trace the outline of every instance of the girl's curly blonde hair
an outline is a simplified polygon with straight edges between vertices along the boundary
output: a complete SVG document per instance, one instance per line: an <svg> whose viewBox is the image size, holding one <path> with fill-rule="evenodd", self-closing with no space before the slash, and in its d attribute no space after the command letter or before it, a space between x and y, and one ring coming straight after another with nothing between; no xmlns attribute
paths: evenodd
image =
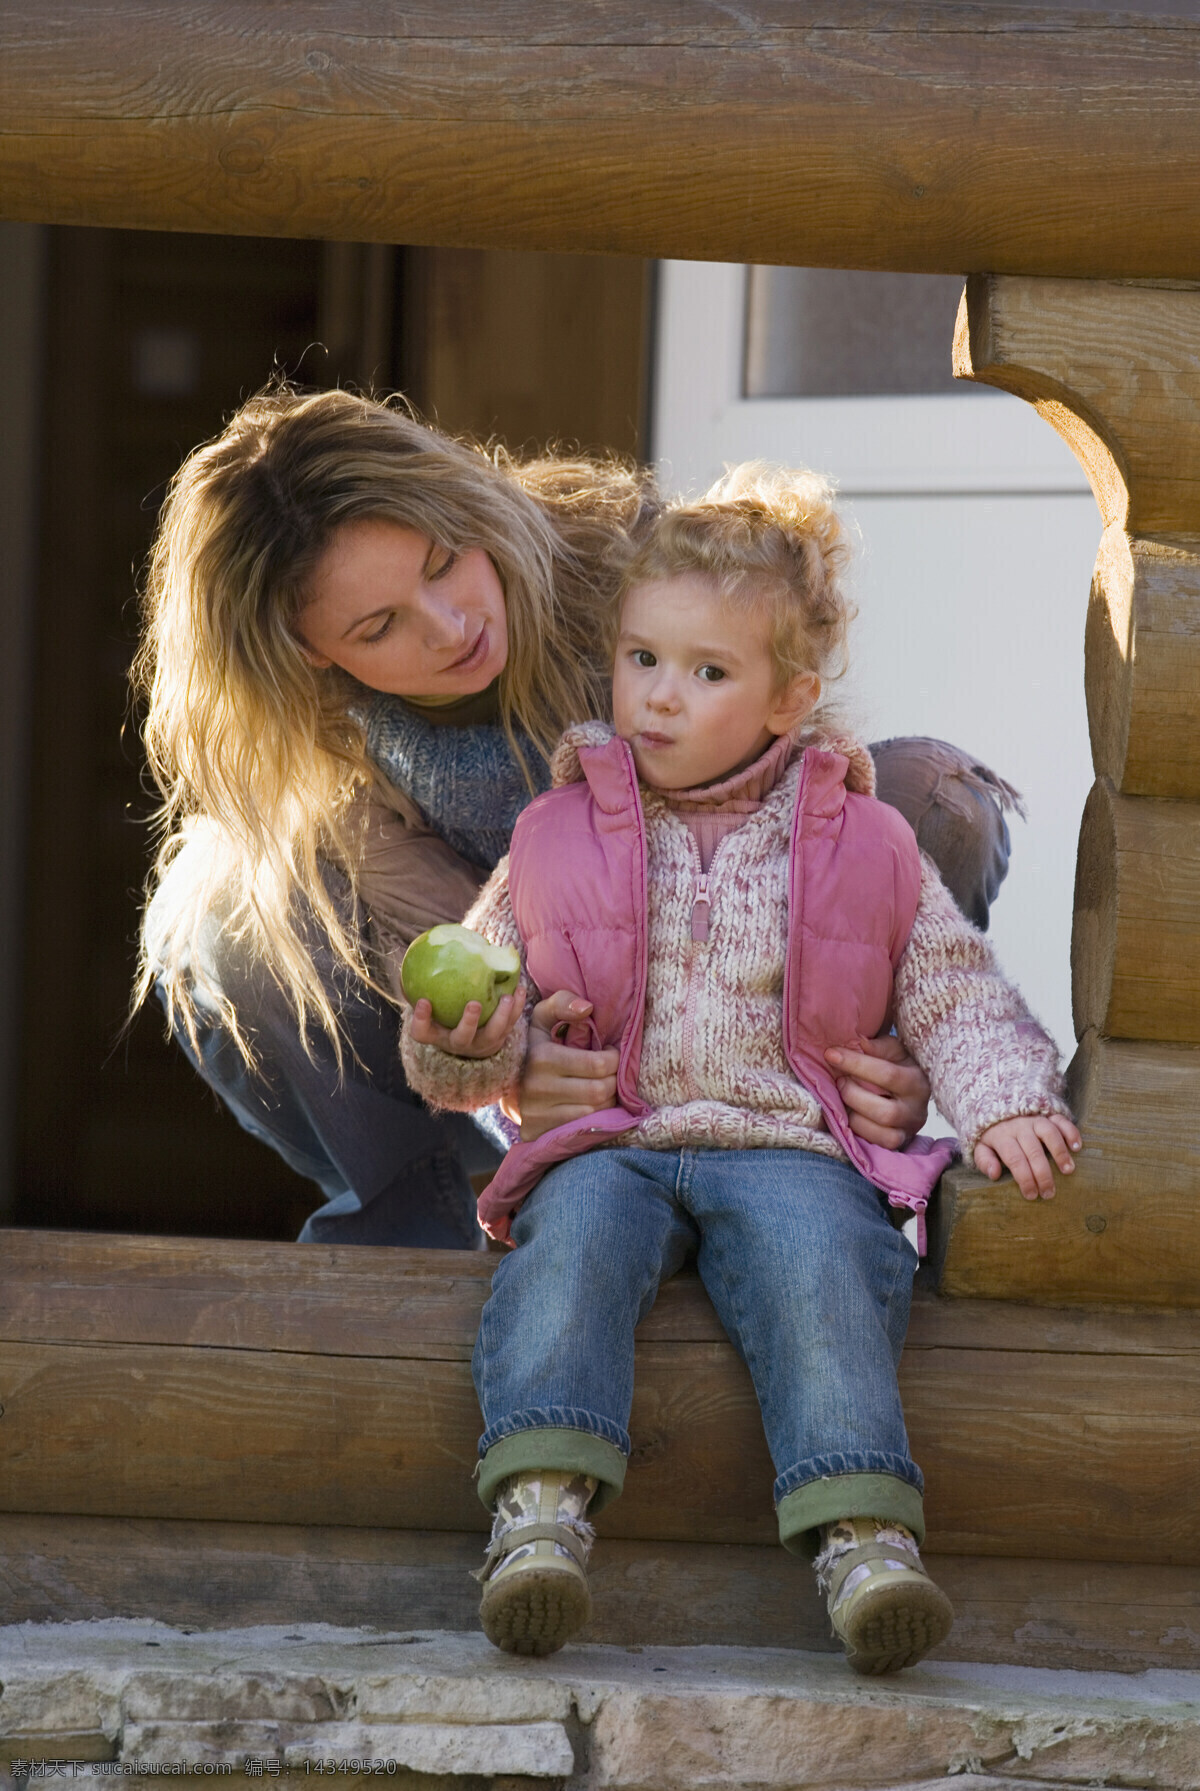
<svg viewBox="0 0 1200 1791"><path fill-rule="evenodd" d="M780 688L803 671L816 671L825 687L845 673L848 630L856 612L843 587L852 549L828 482L813 472L749 461L730 468L699 500L672 502L662 510L626 566L620 594L632 587L690 573L710 579L724 601L770 617L769 646Z"/></svg>
<svg viewBox="0 0 1200 1791"><path fill-rule="evenodd" d="M161 796L159 849L147 893L152 896L195 827L203 827L209 846L188 858L193 885L156 915L152 948L144 938L135 1006L161 976L171 1019L196 1043L196 998L218 1013L249 1061L250 1047L227 995L206 983L199 931L212 916L268 969L295 1009L302 1037L315 1018L340 1047L337 1015L314 964L305 912L314 915L342 966L371 981L358 933L342 921L322 871L332 863L356 889L362 807L355 799L372 778L362 727L351 717L352 680L312 666L295 631L310 572L340 526L361 518L383 518L415 530L453 552L483 547L497 568L505 597L510 654L499 684L500 720L521 763L529 744L547 758L564 726L608 710L608 682L600 651L606 619L635 537L658 508L650 475L617 461L553 456L518 463L503 451L449 438L417 420L405 406L336 390L307 395L280 383L244 404L220 435L188 456L169 488L143 586L144 632L133 670L134 689L147 705L143 739Z"/></svg>

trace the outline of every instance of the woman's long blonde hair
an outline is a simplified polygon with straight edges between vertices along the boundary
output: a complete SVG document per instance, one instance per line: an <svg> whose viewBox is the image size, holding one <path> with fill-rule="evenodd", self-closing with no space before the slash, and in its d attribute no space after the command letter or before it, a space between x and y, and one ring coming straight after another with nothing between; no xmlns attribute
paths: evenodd
<svg viewBox="0 0 1200 1791"><path fill-rule="evenodd" d="M552 456L521 462L429 429L403 406L336 390L307 395L280 385L245 403L218 437L190 454L170 486L143 586L144 634L133 668L134 689L146 704L144 744L163 801L157 815L160 843L147 896L163 882L195 828L207 833L206 850L188 855L189 886L155 911L152 940L144 927L136 1004L161 977L172 1024L181 1024L196 1047L196 1003L215 1010L249 1061L252 1048L229 997L206 976L200 931L214 920L272 975L294 1008L302 1038L317 1020L341 1050L337 1014L313 960L314 919L342 967L371 981L356 928L344 922L322 870L332 864L356 891L362 806L354 800L371 779L363 729L350 715L353 682L338 672L314 670L295 631L310 572L340 526L365 517L392 520L455 552L483 547L497 568L506 600L509 655L499 686L501 724L523 763L521 735L545 756L569 723L606 712L609 680L601 652L609 610L634 539L657 506L649 475L618 462Z"/></svg>

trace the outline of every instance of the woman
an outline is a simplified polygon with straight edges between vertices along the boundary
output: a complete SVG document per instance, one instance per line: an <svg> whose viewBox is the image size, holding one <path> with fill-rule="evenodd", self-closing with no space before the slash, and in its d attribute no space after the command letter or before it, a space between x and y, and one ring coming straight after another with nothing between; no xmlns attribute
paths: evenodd
<svg viewBox="0 0 1200 1791"><path fill-rule="evenodd" d="M603 621L631 548L658 506L650 476L613 462L548 458L521 463L448 439L397 408L336 390L307 396L282 387L254 398L180 469L165 504L145 586L145 631L134 678L147 703L146 748L163 797L161 845L145 920L139 999L155 986L177 1040L241 1123L321 1188L327 1199L301 1232L302 1240L477 1246L470 1173L494 1166L518 1119L525 1138L612 1102L615 1054L574 1050L554 1038L568 1017L569 991L552 994L538 1006L518 1115L491 1115L478 1133L464 1119L430 1113L404 1085L397 1047L399 962L407 942L436 921L459 918L506 847L517 813L547 782L547 757L566 724L608 712ZM929 844L958 900L982 922L1007 865L1006 787L937 742L893 742L880 751L881 793L938 838ZM836 1063L855 1130L893 1147L921 1126L929 1092L922 1074L888 1038Z"/></svg>

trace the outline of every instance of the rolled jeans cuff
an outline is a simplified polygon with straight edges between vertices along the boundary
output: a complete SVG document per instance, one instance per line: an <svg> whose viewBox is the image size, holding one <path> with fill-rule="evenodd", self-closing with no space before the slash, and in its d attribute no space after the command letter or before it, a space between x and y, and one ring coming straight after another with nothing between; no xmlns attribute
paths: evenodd
<svg viewBox="0 0 1200 1791"><path fill-rule="evenodd" d="M899 1523L910 1531L919 1545L924 1542L925 1529L921 1488L909 1478L886 1472L845 1472L812 1479L785 1495L776 1506L780 1540L788 1551L813 1557L817 1552L820 1526L846 1518L867 1517Z"/></svg>
<svg viewBox="0 0 1200 1791"><path fill-rule="evenodd" d="M476 1470L477 1488L482 1503L491 1511L500 1485L514 1475L553 1470L589 1476L599 1483L588 1509L592 1515L617 1498L623 1489L628 1453L594 1429L548 1423L545 1412L537 1414L542 1422L507 1429L505 1434L488 1443L489 1431L481 1441L481 1459ZM609 1420L595 1420L609 1431L616 1429ZM575 1412L574 1418L588 1418L589 1414Z"/></svg>

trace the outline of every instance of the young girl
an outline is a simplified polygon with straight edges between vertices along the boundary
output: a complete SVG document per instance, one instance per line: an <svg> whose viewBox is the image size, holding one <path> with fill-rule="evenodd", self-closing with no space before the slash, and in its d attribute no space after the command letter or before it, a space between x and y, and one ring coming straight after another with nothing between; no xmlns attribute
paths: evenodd
<svg viewBox="0 0 1200 1791"><path fill-rule="evenodd" d="M485 1421L478 1490L495 1515L481 1615L489 1639L512 1652L549 1653L587 1620L588 1516L620 1494L628 1455L634 1331L661 1283L692 1252L718 1315L752 1373L776 1470L775 1501L783 1545L813 1552L834 1628L856 1669L877 1673L911 1664L948 1632L952 1608L921 1567L922 1477L909 1452L896 1380L917 1257L891 1215L918 1215L955 1146L918 1137L901 1152L856 1137L824 1054L895 1026L979 1166L1008 1165L1028 1198L1053 1194L1052 1162L1069 1172L1079 1139L1062 1099L1054 1049L895 811L874 800L871 758L858 742L830 733L818 717L822 682L839 671L850 612L840 588L846 543L827 488L814 476L742 467L697 503L665 511L624 577L613 677L613 722L568 729L553 760L554 789L531 804L466 924L518 949L536 989L568 991L595 1045L620 1048L616 1105L513 1148L480 1202L486 1229L518 1247L500 1263L479 1332L474 1371ZM479 1030L477 1004L447 1033L421 1001L406 1019L402 1049L410 1078L433 1103L463 1109L501 1097L520 1077L527 1023L518 992Z"/></svg>

